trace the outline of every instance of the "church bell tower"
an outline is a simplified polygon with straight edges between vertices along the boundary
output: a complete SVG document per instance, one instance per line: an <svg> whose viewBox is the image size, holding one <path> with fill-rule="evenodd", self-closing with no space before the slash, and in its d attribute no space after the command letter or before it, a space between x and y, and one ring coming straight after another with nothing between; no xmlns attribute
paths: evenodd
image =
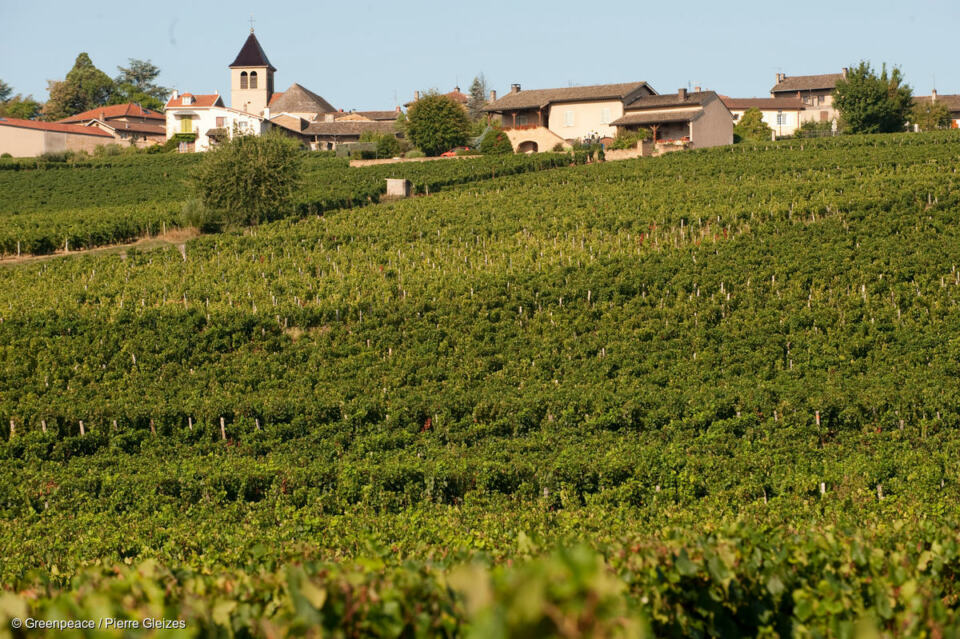
<svg viewBox="0 0 960 639"><path fill-rule="evenodd" d="M274 92L274 74L276 70L270 63L251 27L250 34L230 67L231 79L231 108L257 115L262 115Z"/></svg>

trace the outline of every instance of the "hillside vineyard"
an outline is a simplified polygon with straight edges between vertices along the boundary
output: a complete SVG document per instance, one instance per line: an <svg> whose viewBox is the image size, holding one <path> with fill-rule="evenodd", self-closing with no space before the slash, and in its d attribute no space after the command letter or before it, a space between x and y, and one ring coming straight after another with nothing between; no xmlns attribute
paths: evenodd
<svg viewBox="0 0 960 639"><path fill-rule="evenodd" d="M245 231L197 238L184 248L49 260L0 268L0 472L0 580L12 593L0 612L69 610L78 617L102 605L120 615L154 614L185 618L192 633L299 634L313 624L347 636L543 635L568 625L606 636L843 636L868 626L892 636L957 636L960 598L960 385L960 135L946 132L743 145L623 162L554 168L570 158L518 175L448 180L430 196L341 210L325 206ZM0 171L1 183L32 192L38 180L79 181L78 172L163 171L151 166ZM178 203L178 188L161 186L159 195L114 193L102 206L151 215L145 200ZM53 216L82 225L64 205L35 201L23 216ZM2 217L4 252L25 226ZM442 161L417 166L422 175L449 170ZM452 163L467 171L487 159Z"/></svg>

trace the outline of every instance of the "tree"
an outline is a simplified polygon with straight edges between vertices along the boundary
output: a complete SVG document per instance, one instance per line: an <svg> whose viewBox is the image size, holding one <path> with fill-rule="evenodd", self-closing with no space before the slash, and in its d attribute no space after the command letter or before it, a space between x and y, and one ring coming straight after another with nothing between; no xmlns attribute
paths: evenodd
<svg viewBox="0 0 960 639"><path fill-rule="evenodd" d="M12 92L12 88L8 84L2 80L0 80L0 102L5 102L9 99Z"/></svg>
<svg viewBox="0 0 960 639"><path fill-rule="evenodd" d="M33 99L32 96L23 96L18 94L12 98L7 100L0 105L0 116L12 118L17 118L30 120L38 118L41 112L42 105Z"/></svg>
<svg viewBox="0 0 960 639"><path fill-rule="evenodd" d="M741 140L770 140L774 131L763 121L761 109L755 108L751 108L746 110L737 123L734 128L734 133L737 138Z"/></svg>
<svg viewBox="0 0 960 639"><path fill-rule="evenodd" d="M58 120L109 103L115 91L114 81L103 72L94 66L88 54L84 52L78 55L74 65L63 81L52 81L49 86L50 97L44 108L44 118L48 120Z"/></svg>
<svg viewBox="0 0 960 639"><path fill-rule="evenodd" d="M469 98L467 104L468 113L473 120L479 120L484 114L482 109L487 103L486 94L487 96L487 85L483 74L482 73L475 77L471 85Z"/></svg>
<svg viewBox="0 0 960 639"><path fill-rule="evenodd" d="M912 106L912 89L903 82L903 77L899 68L895 67L888 73L885 63L879 75L875 73L869 63L862 61L856 68L852 68L843 79L838 80L834 93L834 106L839 111L842 131L849 133L879 133L903 131Z"/></svg>
<svg viewBox="0 0 960 639"><path fill-rule="evenodd" d="M206 154L191 179L192 189L204 212L199 218L208 226L211 219L234 224L254 224L279 217L293 206L295 192L302 182L303 167L300 143L279 132L270 132L261 136L236 136Z"/></svg>
<svg viewBox="0 0 960 639"><path fill-rule="evenodd" d="M949 128L951 121L950 111L942 102L938 102L934 100L925 100L920 102L915 103L912 110L909 118L911 123L916 125L922 131L930 131L945 128Z"/></svg>
<svg viewBox="0 0 960 639"><path fill-rule="evenodd" d="M410 106L408 113L406 127L410 140L428 156L436 156L456 146L465 144L470 131L470 123L466 110L450 98L430 91Z"/></svg>
<svg viewBox="0 0 960 639"><path fill-rule="evenodd" d="M111 99L111 103L118 104L130 102L135 102L145 107L159 110L163 108L165 98L171 91L167 88L153 82L160 72L159 68L150 62L131 58L128 67L117 66L121 72L115 79L115 92Z"/></svg>
<svg viewBox="0 0 960 639"><path fill-rule="evenodd" d="M376 153L376 157L381 159L386 158L391 158L399 156L401 152L399 141L395 135L388 133L365 132L359 137L359 142L371 142L376 144L377 148Z"/></svg>

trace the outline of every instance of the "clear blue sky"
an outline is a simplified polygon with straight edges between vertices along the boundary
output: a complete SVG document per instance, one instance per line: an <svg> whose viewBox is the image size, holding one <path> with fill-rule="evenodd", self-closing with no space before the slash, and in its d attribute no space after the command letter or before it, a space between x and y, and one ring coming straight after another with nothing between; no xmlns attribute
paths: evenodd
<svg viewBox="0 0 960 639"><path fill-rule="evenodd" d="M955 0L756 1L752 0L657 2L637 0L522 2L492 0L473 3L408 0L390 2L310 1L208 3L204 2L31 2L0 0L0 77L18 91L45 101L47 80L63 78L79 52L86 51L98 67L113 77L128 58L148 59L161 68L159 84L184 91L229 93L228 66L247 37L252 13L257 36L277 71L277 91L297 82L318 93L340 109L388 108L410 100L416 89L450 90L458 82L465 92L475 74L484 72L490 86L502 93L514 82L533 88L645 80L661 93L694 84L736 97L766 96L779 70L791 75L835 72L862 59L899 64L916 94L928 94L935 80L940 93L960 93L960 74L955 45L960 24L960 3Z"/></svg>

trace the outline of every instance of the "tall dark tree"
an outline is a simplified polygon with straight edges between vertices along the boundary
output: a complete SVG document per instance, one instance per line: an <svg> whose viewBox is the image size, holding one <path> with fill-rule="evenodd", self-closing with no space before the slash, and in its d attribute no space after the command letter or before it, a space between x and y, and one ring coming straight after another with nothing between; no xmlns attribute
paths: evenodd
<svg viewBox="0 0 960 639"><path fill-rule="evenodd" d="M470 117L475 120L480 119L483 115L482 109L487 103L487 86L484 75L482 73L475 77L471 85L467 107Z"/></svg>
<svg viewBox="0 0 960 639"><path fill-rule="evenodd" d="M164 101L170 91L168 88L158 85L154 81L160 73L160 69L149 60L145 61L130 58L128 67L117 66L121 73L115 79L115 92L111 99L112 103L119 104L130 102L136 102L145 107L159 110L163 107Z"/></svg>
<svg viewBox="0 0 960 639"><path fill-rule="evenodd" d="M2 80L0 80L0 102L6 102L10 97L12 93L12 88L6 83Z"/></svg>
<svg viewBox="0 0 960 639"><path fill-rule="evenodd" d="M850 69L845 78L838 81L834 93L834 106L839 111L841 128L845 133L877 133L902 131L909 117L912 106L912 89L904 82L902 73L898 67L894 67L889 73L885 63L882 68L878 75L867 61L862 61L857 67Z"/></svg>
<svg viewBox="0 0 960 639"><path fill-rule="evenodd" d="M58 120L109 103L115 91L115 85L113 80L93 64L88 54L84 52L78 55L74 65L63 81L54 81L49 84L50 97L44 108L44 118L48 120Z"/></svg>

